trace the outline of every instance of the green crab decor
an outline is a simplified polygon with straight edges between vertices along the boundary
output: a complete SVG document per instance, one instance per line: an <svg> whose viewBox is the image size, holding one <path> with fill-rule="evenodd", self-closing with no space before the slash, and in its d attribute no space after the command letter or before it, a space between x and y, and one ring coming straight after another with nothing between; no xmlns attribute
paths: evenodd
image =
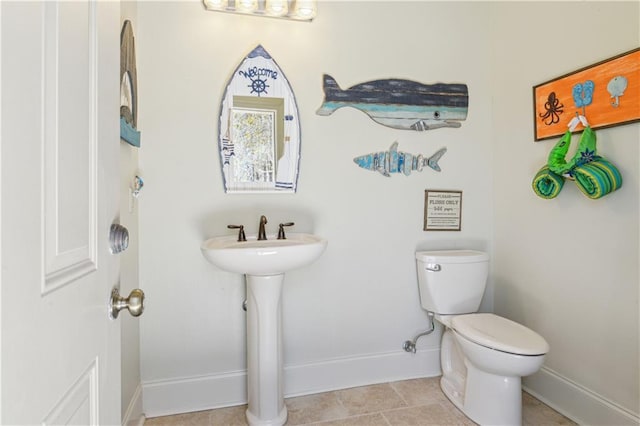
<svg viewBox="0 0 640 426"><path fill-rule="evenodd" d="M565 179L574 180L578 188L588 197L592 199L598 199L622 187L622 178L618 169L610 162L597 154L596 145L596 135L583 115L573 119L567 131L553 148L549 154L547 163L538 171L533 180L532 185L534 192L542 198L549 199L555 198L562 189ZM572 140L572 132L580 121L584 126L584 130L580 138L578 149L573 157L567 163L566 156Z"/></svg>

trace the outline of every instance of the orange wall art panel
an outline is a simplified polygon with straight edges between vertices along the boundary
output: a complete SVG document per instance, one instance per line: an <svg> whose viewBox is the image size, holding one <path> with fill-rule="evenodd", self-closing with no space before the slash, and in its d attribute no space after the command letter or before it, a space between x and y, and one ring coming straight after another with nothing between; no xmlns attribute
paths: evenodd
<svg viewBox="0 0 640 426"><path fill-rule="evenodd" d="M605 60L533 87L534 107L534 132L536 141L552 138L565 133L569 122L577 115L584 115L593 129L609 127L640 121L640 47L633 50Z"/></svg>

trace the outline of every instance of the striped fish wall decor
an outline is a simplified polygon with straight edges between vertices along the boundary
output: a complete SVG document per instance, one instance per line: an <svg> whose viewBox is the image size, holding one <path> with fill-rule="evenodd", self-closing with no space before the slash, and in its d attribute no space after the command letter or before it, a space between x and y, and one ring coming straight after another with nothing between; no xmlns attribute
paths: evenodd
<svg viewBox="0 0 640 426"><path fill-rule="evenodd" d="M442 148L436 152L430 157L425 158L422 154L415 155L397 150L399 142L395 141L391 146L388 151L377 152L361 156L354 158L354 162L360 167L369 170L378 172L384 176L390 177L390 173L402 173L408 177L412 171L421 172L425 166L426 166L438 172L442 171L437 161L446 153L446 148Z"/></svg>

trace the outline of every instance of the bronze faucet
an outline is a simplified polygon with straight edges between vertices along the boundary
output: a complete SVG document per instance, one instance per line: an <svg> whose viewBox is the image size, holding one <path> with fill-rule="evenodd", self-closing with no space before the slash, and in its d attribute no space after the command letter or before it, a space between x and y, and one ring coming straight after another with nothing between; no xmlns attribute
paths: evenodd
<svg viewBox="0 0 640 426"><path fill-rule="evenodd" d="M293 226L295 224L292 222L288 222L286 223L280 223L279 225L279 229L277 239L281 240L282 239L286 239L284 228L285 227Z"/></svg>
<svg viewBox="0 0 640 426"><path fill-rule="evenodd" d="M246 240L246 236L244 230L244 226L242 225L228 225L227 228L232 229L239 229L239 232L237 241L240 242L245 242Z"/></svg>
<svg viewBox="0 0 640 426"><path fill-rule="evenodd" d="M265 228L265 224L267 224L267 220L266 216L262 215L260 219L259 228L259 230L257 240L267 240L266 235Z"/></svg>

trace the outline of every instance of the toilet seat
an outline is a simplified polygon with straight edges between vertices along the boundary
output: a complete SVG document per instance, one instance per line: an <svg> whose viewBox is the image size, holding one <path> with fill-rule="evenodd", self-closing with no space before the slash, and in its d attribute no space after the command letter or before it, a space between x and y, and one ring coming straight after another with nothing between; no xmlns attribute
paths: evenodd
<svg viewBox="0 0 640 426"><path fill-rule="evenodd" d="M454 316L451 321L451 328L464 337L478 344L498 351L520 355L536 356L546 354L549 349L549 345L539 334L520 324L499 316L487 312Z"/></svg>

